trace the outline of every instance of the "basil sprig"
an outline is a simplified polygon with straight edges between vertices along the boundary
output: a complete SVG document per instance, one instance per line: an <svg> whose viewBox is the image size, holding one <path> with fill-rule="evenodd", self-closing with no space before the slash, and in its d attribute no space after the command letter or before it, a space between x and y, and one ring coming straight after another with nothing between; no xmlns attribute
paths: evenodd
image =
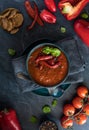
<svg viewBox="0 0 89 130"><path fill-rule="evenodd" d="M61 52L58 48L46 46L46 47L43 48L42 51L44 54L50 54L55 57L58 57L61 53Z"/></svg>

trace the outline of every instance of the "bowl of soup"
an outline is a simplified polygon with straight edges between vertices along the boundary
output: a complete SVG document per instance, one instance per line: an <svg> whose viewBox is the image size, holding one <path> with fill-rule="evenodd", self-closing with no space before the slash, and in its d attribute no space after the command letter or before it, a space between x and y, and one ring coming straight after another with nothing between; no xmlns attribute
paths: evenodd
<svg viewBox="0 0 89 130"><path fill-rule="evenodd" d="M66 55L62 49L56 45L55 44L47 43L43 43L41 44L40 44L34 47L29 53L27 57L27 59L26 64L28 73L30 77L35 83L40 85L44 87L49 87L47 88L53 87L59 85L64 82L68 74L69 68L69 64L68 59Z"/></svg>

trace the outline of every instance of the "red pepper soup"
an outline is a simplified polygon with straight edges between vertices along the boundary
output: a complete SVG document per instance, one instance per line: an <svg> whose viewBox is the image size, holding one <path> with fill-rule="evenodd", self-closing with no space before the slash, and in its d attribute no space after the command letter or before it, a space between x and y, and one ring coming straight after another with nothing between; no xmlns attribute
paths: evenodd
<svg viewBox="0 0 89 130"><path fill-rule="evenodd" d="M65 78L68 72L68 61L64 53L65 52L63 52L58 48L56 47L56 50L54 47L48 48L51 46L48 46L46 47L46 51L43 51L43 50L45 46L41 46L43 47L40 47L34 50L31 54L28 59L28 72L33 80L40 85L46 87L51 87L56 85L62 82ZM59 50L58 54L54 53L58 51L58 49L59 49ZM49 51L47 50L49 49ZM45 52L47 53L44 53Z"/></svg>

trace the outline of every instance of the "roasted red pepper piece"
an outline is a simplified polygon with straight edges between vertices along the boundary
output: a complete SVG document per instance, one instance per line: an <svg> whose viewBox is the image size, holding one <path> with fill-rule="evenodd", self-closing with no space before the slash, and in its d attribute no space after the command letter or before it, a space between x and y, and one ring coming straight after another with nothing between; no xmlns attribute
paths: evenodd
<svg viewBox="0 0 89 130"><path fill-rule="evenodd" d="M75 24L74 22L74 27L75 31L85 44L89 47L89 22L86 21L82 19L78 19L80 20L76 20Z"/></svg>
<svg viewBox="0 0 89 130"><path fill-rule="evenodd" d="M47 63L52 66L53 65L55 64L56 58L54 57L51 59L47 60Z"/></svg>
<svg viewBox="0 0 89 130"><path fill-rule="evenodd" d="M56 23L56 16L52 14L52 13L45 9L43 10L42 11L40 14L41 19L46 22L49 23L54 24L52 23Z"/></svg>
<svg viewBox="0 0 89 130"><path fill-rule="evenodd" d="M26 0L25 3L25 7L28 14L28 15L34 19L35 17L35 12L31 5L30 1L28 0ZM43 26L44 25L42 20L41 19L39 15L38 15L37 19L37 23L41 26Z"/></svg>
<svg viewBox="0 0 89 130"><path fill-rule="evenodd" d="M15 110L11 109L7 111L3 111L2 114L1 126L1 130L21 130L21 128L17 118Z"/></svg>
<svg viewBox="0 0 89 130"><path fill-rule="evenodd" d="M40 71L43 67L44 66L48 66L46 67L54 69L60 66L61 65L60 58L61 57L56 57L58 58L51 56L53 55L41 55L43 56L38 56L36 60L36 64L40 65Z"/></svg>
<svg viewBox="0 0 89 130"><path fill-rule="evenodd" d="M58 3L58 7L63 15L65 16L67 20L71 20L77 17L83 9L85 6L89 1L89 0L62 0Z"/></svg>
<svg viewBox="0 0 89 130"><path fill-rule="evenodd" d="M38 56L36 60L36 64L37 63L44 60L48 60L53 58L53 56L49 55L41 55L43 56Z"/></svg>
<svg viewBox="0 0 89 130"><path fill-rule="evenodd" d="M38 8L36 4L35 3L34 1L34 5L35 17L32 23L28 28L29 30L33 28L37 20L38 16Z"/></svg>
<svg viewBox="0 0 89 130"><path fill-rule="evenodd" d="M50 11L52 12L56 12L56 5L54 0L44 0L45 4Z"/></svg>
<svg viewBox="0 0 89 130"><path fill-rule="evenodd" d="M60 61L58 61L53 65L51 65L45 61L42 61L40 62L41 66L47 66L48 68L52 68L53 69L57 68L61 65ZM42 68L41 67L41 69L42 69Z"/></svg>

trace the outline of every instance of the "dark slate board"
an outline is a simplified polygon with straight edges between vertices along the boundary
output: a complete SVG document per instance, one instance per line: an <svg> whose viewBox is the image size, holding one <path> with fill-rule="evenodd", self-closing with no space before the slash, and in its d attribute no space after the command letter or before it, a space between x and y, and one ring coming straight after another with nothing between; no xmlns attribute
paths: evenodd
<svg viewBox="0 0 89 130"><path fill-rule="evenodd" d="M28 16L25 10L24 5L24 0L0 0L0 12L9 7L14 7L20 10L24 15L24 23L20 30L17 34L13 35L8 34L8 33L0 28L0 109L2 109L6 107L11 107L15 109L17 113L19 121L20 121L22 128L22 130L27 130L31 129L33 130L37 130L40 122L37 122L39 123L33 125L33 124L29 122L29 118L33 115L37 116L40 120L42 113L42 106L46 104L52 105L51 104L51 100L52 102L53 97L46 97L37 95L31 92L29 94L29 92L22 94L19 89L18 85L16 82L15 77L13 73L13 70L11 62L12 58L8 55L7 48L12 48L16 49L16 57L20 56L22 53L22 51L35 41L39 40L40 39L44 39L55 40L55 41L72 36L77 36L74 31L72 26L74 21L67 21L61 14L57 8L57 13L54 14L57 16L57 23L54 25L50 25L46 23L45 23L44 27L40 27L37 23L34 28L30 31L26 31L26 26L32 22L32 21ZM58 104L56 108L52 108L52 115L58 119L56 120L59 120L62 114L62 112L63 104L73 98L74 95L78 84L74 84L70 86L70 87L65 93L60 100L59 98L58 100ZM79 51L84 54L84 55L86 62L86 69L84 73L84 84L88 86L89 89L89 59L88 54L89 56L89 51L88 49L78 37L77 38L79 41L79 49L82 45L82 47ZM79 130L77 129L81 128L81 130L87 130L89 125L89 119L86 124L81 127L74 124L74 129ZM40 11L44 8L45 8L44 4L42 0L35 0L38 6ZM64 26L67 28L67 32L65 34L61 34L60 30L60 26ZM88 10L89 12L89 3L84 10ZM64 130L62 128L59 122L59 130ZM57 4L59 0L56 0Z"/></svg>

